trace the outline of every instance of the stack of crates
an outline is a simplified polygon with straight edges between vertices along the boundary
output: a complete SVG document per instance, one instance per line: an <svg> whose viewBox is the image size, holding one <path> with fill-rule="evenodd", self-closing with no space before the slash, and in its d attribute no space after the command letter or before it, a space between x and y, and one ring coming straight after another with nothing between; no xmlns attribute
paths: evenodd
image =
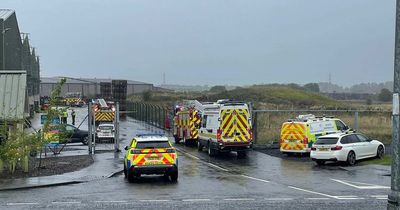
<svg viewBox="0 0 400 210"><path fill-rule="evenodd" d="M105 99L106 100L111 100L112 98L112 86L111 88L112 84L109 82L100 82L100 91L101 97Z"/></svg>
<svg viewBox="0 0 400 210"><path fill-rule="evenodd" d="M125 112L127 109L127 80L112 80L112 95L115 102L116 104L118 101L119 105L119 110L122 112ZM120 117L124 118L126 117L126 113L122 113L120 115Z"/></svg>

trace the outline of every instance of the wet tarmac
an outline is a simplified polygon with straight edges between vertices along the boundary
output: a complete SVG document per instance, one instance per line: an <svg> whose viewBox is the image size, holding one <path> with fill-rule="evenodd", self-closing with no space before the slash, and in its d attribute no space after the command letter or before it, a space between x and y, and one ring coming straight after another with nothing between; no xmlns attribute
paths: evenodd
<svg viewBox="0 0 400 210"><path fill-rule="evenodd" d="M210 158L205 151L199 153L196 148L176 145L179 155L179 178L177 183L173 183L160 176L144 176L136 183L130 183L121 175L106 179L96 179L85 183L47 188L0 192L0 209L110 209L114 208L175 209L302 209L386 209L387 196L389 192L390 180L388 168L377 166L366 166L346 167L338 165L330 165L318 168L313 162L282 159L254 151L249 152L246 158L238 158L235 153L226 154ZM125 146L136 133L155 133L163 131L127 117L127 121L121 121L121 149ZM113 153L103 153L111 159L115 158ZM118 157L120 166L122 170L122 159ZM87 171L89 177L91 172Z"/></svg>

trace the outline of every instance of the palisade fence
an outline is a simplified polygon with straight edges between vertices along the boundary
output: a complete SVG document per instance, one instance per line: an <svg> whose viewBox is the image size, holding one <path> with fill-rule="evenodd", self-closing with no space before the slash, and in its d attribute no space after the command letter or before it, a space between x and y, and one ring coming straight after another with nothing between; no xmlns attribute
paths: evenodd
<svg viewBox="0 0 400 210"><path fill-rule="evenodd" d="M171 128L173 121L173 111L171 108L164 106L156 105L147 103L135 102L127 102L127 115L137 120L145 122L153 126L163 129L167 130Z"/></svg>
<svg viewBox="0 0 400 210"><path fill-rule="evenodd" d="M322 116L339 118L351 128L368 136L368 137L382 141L386 144L391 143L392 133L392 127L391 112L387 111L367 111L345 110L253 110L253 129L254 143L260 145L266 145L279 144L280 138L281 123L286 122L290 119L295 119L298 115L313 114L318 117Z"/></svg>
<svg viewBox="0 0 400 210"><path fill-rule="evenodd" d="M318 117L324 117L322 116L339 118L351 128L366 135L371 138L379 140L386 144L390 144L392 137L392 113L389 111L368 111L346 110L253 110L252 113L253 128L254 144L259 145L275 145L279 144L281 127L282 123L286 122L290 119L295 119L298 115L313 114ZM173 126L173 111L170 107L138 102L127 102L127 112L129 116L137 120L142 121L159 128L167 130Z"/></svg>

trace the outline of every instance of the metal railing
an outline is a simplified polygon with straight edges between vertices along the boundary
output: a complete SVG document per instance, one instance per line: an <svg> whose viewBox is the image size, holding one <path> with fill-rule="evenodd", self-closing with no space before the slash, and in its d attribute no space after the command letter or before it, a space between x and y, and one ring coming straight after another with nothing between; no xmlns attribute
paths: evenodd
<svg viewBox="0 0 400 210"><path fill-rule="evenodd" d="M288 119L295 119L298 115L313 114L316 116L324 117L322 116L339 118L351 128L367 135L372 138L377 139L389 144L391 140L391 112L387 111L374 111L352 110L253 110L252 114L253 116L253 129L254 143L261 145L279 143L280 137L280 130L283 123L288 121Z"/></svg>
<svg viewBox="0 0 400 210"><path fill-rule="evenodd" d="M173 114L172 110L167 107L147 103L137 102L128 102L127 105L127 115L137 120L145 122L149 124L158 128L164 129L168 129L172 126Z"/></svg>

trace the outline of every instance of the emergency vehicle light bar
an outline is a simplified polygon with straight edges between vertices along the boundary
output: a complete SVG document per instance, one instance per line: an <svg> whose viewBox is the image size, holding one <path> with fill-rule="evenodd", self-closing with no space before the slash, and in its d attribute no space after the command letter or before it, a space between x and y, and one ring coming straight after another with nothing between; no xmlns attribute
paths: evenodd
<svg viewBox="0 0 400 210"><path fill-rule="evenodd" d="M137 137L143 137L158 136L163 137L166 135L162 133L147 133L145 134L138 134Z"/></svg>

